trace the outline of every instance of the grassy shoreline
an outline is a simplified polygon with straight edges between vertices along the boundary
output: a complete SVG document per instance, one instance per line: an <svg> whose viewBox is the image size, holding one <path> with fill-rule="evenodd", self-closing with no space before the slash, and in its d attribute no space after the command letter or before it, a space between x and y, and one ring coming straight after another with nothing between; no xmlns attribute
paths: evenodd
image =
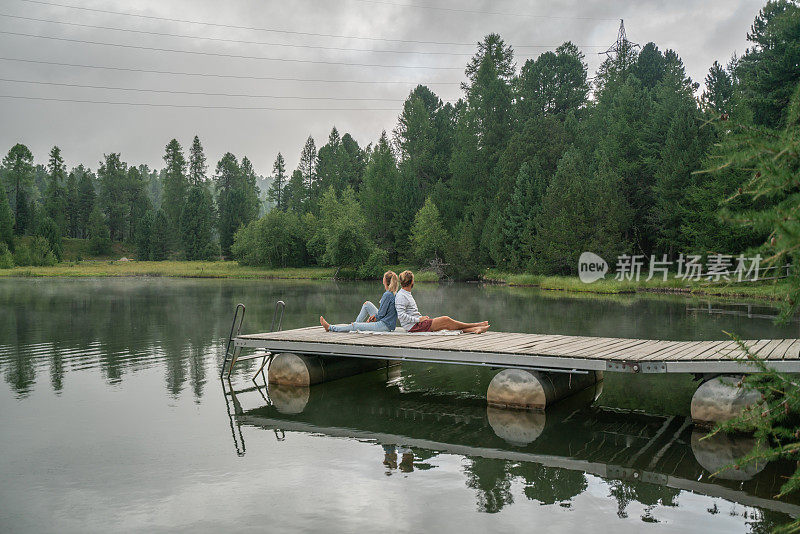
<svg viewBox="0 0 800 534"><path fill-rule="evenodd" d="M337 274L337 269L324 267L272 268L242 266L235 262L211 261L153 261L99 261L63 262L51 267L15 267L11 269L0 269L0 278L21 277L52 277L75 278L98 277L158 277L257 279L331 280L335 277L341 280L357 280L355 272L343 270ZM483 282L519 286L534 287L547 290L582 293L617 294L644 292L754 298L775 301L784 299L789 291L788 281L782 280L742 284L711 284L707 282L687 282L677 279L642 281L636 282L628 281L620 282L613 279L602 280L589 284L582 283L575 277L538 275L519 273L509 273L488 269L483 276ZM417 275L418 282L438 282L437 276L433 272L419 271ZM391 266L397 273L408 266Z"/></svg>
<svg viewBox="0 0 800 534"><path fill-rule="evenodd" d="M588 284L580 281L577 277L506 273L490 269L484 275L484 281L517 286L535 287L546 290L606 294L618 294L644 292L649 293L664 293L728 297L741 297L777 301L784 300L790 291L789 283L785 280L770 280L748 283L729 283L725 282L713 283L705 281L685 281L681 279L670 278L665 281L660 279L633 281L617 281L611 277Z"/></svg>

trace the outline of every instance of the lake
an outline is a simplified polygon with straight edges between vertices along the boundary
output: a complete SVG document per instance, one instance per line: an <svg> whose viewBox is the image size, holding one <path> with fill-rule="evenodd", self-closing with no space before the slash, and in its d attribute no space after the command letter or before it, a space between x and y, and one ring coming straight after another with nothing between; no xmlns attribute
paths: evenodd
<svg viewBox="0 0 800 534"><path fill-rule="evenodd" d="M780 462L711 474L754 446L751 438L725 436L700 441L706 433L688 420L690 398L698 384L688 375L607 375L602 384L541 414L488 408L483 397L495 371L457 366L406 364L308 388L263 387L263 380L252 381L254 361L238 366L230 383L218 380L234 306L240 301L248 307L243 332L268 331L276 299L287 302L284 329L317 324L320 313L333 322L351 321L366 298L377 302L382 291L378 283L127 278L123 279L0 279L0 482L0 532L166 532L185 531L466 532L543 530L557 532L766 532L800 514L800 500L772 498L793 466ZM776 313L763 303L749 308L733 302L709 302L700 298L669 295L578 295L501 286L419 284L413 292L423 314L490 321L496 331L689 340L725 339L724 330L749 338L798 338L798 323L779 326L760 316Z"/></svg>

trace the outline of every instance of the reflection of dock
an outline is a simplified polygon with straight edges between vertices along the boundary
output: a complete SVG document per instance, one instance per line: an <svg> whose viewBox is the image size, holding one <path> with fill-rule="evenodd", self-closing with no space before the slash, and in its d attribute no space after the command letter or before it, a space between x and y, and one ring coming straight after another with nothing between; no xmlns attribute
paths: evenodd
<svg viewBox="0 0 800 534"><path fill-rule="evenodd" d="M591 390L582 399L575 398L546 413L504 410L446 397L431 398L423 393L403 392L384 386L354 390L345 384L331 383L312 387L273 386L264 398L251 395L259 407L246 410L233 394L236 425L268 429L275 432L277 438L291 440L285 433L298 432L405 446L426 457L440 453L459 455L469 458L471 464L491 464L495 468L490 476L506 476L515 469L526 472L526 485L549 484L535 477L552 476L552 470L568 470L570 479L588 473L632 489L631 494L677 495L677 491L687 491L800 517L800 505L771 499L780 485L780 466L765 464L723 473L712 479L709 474L728 464L733 458L749 451L754 443L747 438L734 440L725 436L720 440L699 440L706 432L694 429L687 419L585 407L596 397ZM580 493L581 489L561 488L567 499Z"/></svg>
<svg viewBox="0 0 800 534"><path fill-rule="evenodd" d="M658 373L715 373L758 372L757 368L735 360L745 356L735 341L673 341L492 332L479 335L411 335L404 333L373 335L361 333L330 333L317 326L276 332L236 336L234 343L237 348L259 348L275 353L287 352L309 355L442 363L573 372L598 371ZM751 353L766 360L771 367L788 372L800 372L800 339L744 340Z"/></svg>
<svg viewBox="0 0 800 534"><path fill-rule="evenodd" d="M477 447L420 439L394 434L374 433L347 428L321 427L306 423L280 419L273 419L245 415L237 418L244 424L282 432L290 431L361 440L372 440L382 443L402 444L411 448L418 448L464 456L503 460L513 462L532 462L548 467L580 471L604 478L649 483L720 498L746 505L785 513L794 517L800 517L800 506L788 503L751 495L739 490L729 488L716 484L687 479L667 474L571 458L483 447Z"/></svg>

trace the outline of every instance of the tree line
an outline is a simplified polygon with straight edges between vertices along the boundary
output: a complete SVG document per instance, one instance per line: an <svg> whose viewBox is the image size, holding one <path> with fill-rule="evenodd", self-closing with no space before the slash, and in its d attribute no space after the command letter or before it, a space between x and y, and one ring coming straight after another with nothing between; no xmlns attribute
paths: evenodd
<svg viewBox="0 0 800 534"><path fill-rule="evenodd" d="M258 217L260 204L256 173L248 157L238 160L234 154L226 153L218 163L213 176L208 177L208 167L200 139L195 135L187 157L180 143L174 138L166 145L164 157L165 167L157 172L144 165L134 166L123 161L120 153L106 154L95 173L81 164L67 173L60 147L53 146L46 166L34 165L32 152L23 144L15 144L4 158L0 171L5 186L0 191L0 265L49 265L62 260L63 237L89 240L89 254L100 255L109 254L114 241L135 245L138 260L159 260L176 257L189 260L216 259L229 252L235 230ZM33 239L20 239L27 234Z"/></svg>
<svg viewBox="0 0 800 534"><path fill-rule="evenodd" d="M177 141L167 144L164 170L126 166L117 154L107 155L95 175L81 166L66 175L55 148L46 168L33 168L28 149L17 144L3 161L3 176L10 208L12 233L36 233L51 244L53 234L87 237L99 244L118 239L137 242L141 258L159 259L172 252L191 260L221 254L247 264L277 266L332 265L356 269L368 277L390 264L407 261L421 266L437 263L454 276L471 278L488 266L517 271L559 274L575 273L579 253L592 250L611 262L622 253L673 259L680 253L736 255L762 245L770 230L756 224L731 224L724 214L762 209L770 200L736 195L747 177L744 170L720 164L732 122L775 130L786 126L789 98L799 80L797 36L800 29L800 9L794 0L767 1L746 35L751 44L744 54L711 66L699 97L699 84L687 76L680 55L650 42L639 48L626 41L604 60L591 81L583 54L570 41L517 67L513 48L495 33L485 37L466 66L462 99L446 104L424 84L413 89L401 107L395 128L362 148L352 136L333 127L325 144L318 148L312 136L303 144L297 168L289 174L283 154L277 153L265 204L260 203L256 177L249 160L226 153L209 181L199 140L193 141L188 164ZM46 184L35 203L29 197L35 179Z"/></svg>
<svg viewBox="0 0 800 534"><path fill-rule="evenodd" d="M794 1L769 1L755 19L747 37L752 45L742 56L711 65L701 95L675 50L661 51L652 41L639 48L626 41L601 64L591 83L583 54L570 42L516 67L513 50L498 34L487 35L466 67L462 98L454 104L445 103L426 86L417 86L404 102L395 129L361 151L351 137L333 128L326 144L317 151L312 137L302 148L299 168L288 177L282 153L277 155L269 197L275 209L237 233L232 253L242 263L279 266L321 264L358 267L366 274L379 271L382 264L409 261L421 265L438 260L456 276L473 277L485 266L552 274L574 274L581 251L593 251L611 261L623 253L674 260L679 254L739 254L759 247L770 232L757 224L731 225L724 213L757 209L766 202L741 195L731 201L747 177L741 170L720 165L721 149L734 123L778 129L786 123L788 99L799 80L797 36L800 31L800 10Z"/></svg>

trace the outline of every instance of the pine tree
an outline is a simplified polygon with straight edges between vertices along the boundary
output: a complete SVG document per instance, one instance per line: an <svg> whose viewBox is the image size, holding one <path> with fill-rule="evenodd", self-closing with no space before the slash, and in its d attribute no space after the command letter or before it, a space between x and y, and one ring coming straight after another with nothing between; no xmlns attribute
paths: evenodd
<svg viewBox="0 0 800 534"><path fill-rule="evenodd" d="M111 241L109 228L102 212L97 205L92 210L88 220L88 225L89 247L91 253L95 255L104 255L110 253L111 249Z"/></svg>
<svg viewBox="0 0 800 534"><path fill-rule="evenodd" d="M249 222L252 218L248 218L248 209L252 209L248 202L247 185L236 157L230 153L226 153L218 163L216 168L215 185L217 197L218 227L221 251L223 256L229 257L234 234L243 223Z"/></svg>
<svg viewBox="0 0 800 534"><path fill-rule="evenodd" d="M188 182L190 186L203 184L206 180L207 170L206 158L199 137L195 134L190 150L188 178Z"/></svg>
<svg viewBox="0 0 800 534"><path fill-rule="evenodd" d="M186 177L186 162L181 145L176 139L172 139L165 147L165 154L163 158L166 164L164 176L162 208L166 215L171 228L179 229L179 221L181 210L185 202L188 185L188 181Z"/></svg>
<svg viewBox="0 0 800 534"><path fill-rule="evenodd" d="M11 191L9 199L12 203L15 222L15 233L20 236L27 226L28 205L27 194L33 182L33 155L26 146L18 143L13 146L3 160L2 164L6 171L5 175L7 183L6 188Z"/></svg>
<svg viewBox="0 0 800 534"><path fill-rule="evenodd" d="M387 224L386 220L393 220L396 216L395 195L398 185L398 171L396 162L390 147L386 133L384 130L370 157L365 172L363 185L360 193L361 203L368 220L373 222L368 226L373 239L384 249L392 248L394 238L393 225Z"/></svg>
<svg viewBox="0 0 800 534"><path fill-rule="evenodd" d="M181 230L184 255L187 260L204 260L213 259L217 252L217 248L213 238L213 202L210 192L201 185L195 185L190 188L181 216Z"/></svg>
<svg viewBox="0 0 800 534"><path fill-rule="evenodd" d="M45 214L55 222L61 234L65 234L67 229L67 211L66 192L64 185L66 174L66 170L59 146L55 146L50 150L49 160L47 168L49 179L45 197ZM56 254L56 255L60 261L60 254Z"/></svg>
<svg viewBox="0 0 800 534"><path fill-rule="evenodd" d="M236 183L242 190L244 198L244 202L242 206L238 208L240 210L241 224L247 224L251 221L256 219L260 211L260 194L257 184L258 178L249 159L245 156L241 161L240 171L241 175L241 180Z"/></svg>
<svg viewBox="0 0 800 534"><path fill-rule="evenodd" d="M89 237L90 220L90 216L95 207L96 201L96 193L91 174L88 170L83 169L80 165L81 172L78 184L78 192L77 225L78 231L76 237L85 238Z"/></svg>
<svg viewBox="0 0 800 534"><path fill-rule="evenodd" d="M660 163L654 175L653 192L654 204L648 215L655 249L666 254L671 260L679 253L688 249L693 244L683 239L681 226L691 214L687 212L687 204L684 200L692 183L692 172L700 168L701 162L710 142L709 136L699 137L709 129L700 130L701 118L696 106L693 101L675 114L670 124L665 142L660 154Z"/></svg>
<svg viewBox="0 0 800 534"><path fill-rule="evenodd" d="M151 236L154 219L154 213L152 210L148 210L139 220L137 226L135 236L135 243L137 247L137 256L139 260L144 261L149 260L151 256L150 245Z"/></svg>
<svg viewBox="0 0 800 534"><path fill-rule="evenodd" d="M345 133L341 139L341 152L340 173L345 187L349 185L357 194L360 191L366 166L366 151L362 150L358 143L349 133Z"/></svg>
<svg viewBox="0 0 800 534"><path fill-rule="evenodd" d="M164 211L159 208L154 217L151 229L149 246L150 252L150 259L153 261L162 261L167 259L169 252L170 230L170 224Z"/></svg>
<svg viewBox="0 0 800 534"><path fill-rule="evenodd" d="M557 48L555 52L544 52L535 59L530 59L525 62L518 78L513 81L516 89L518 107L517 120L522 123L537 115L555 115L562 116L568 112L577 110L586 104L589 89L588 78L588 68L585 62L583 53L571 42L566 42Z"/></svg>
<svg viewBox="0 0 800 534"><path fill-rule="evenodd" d="M124 192L127 174L127 163L123 162L119 153L112 153L106 155L97 172L100 185L100 191L98 202L106 216L109 229L112 240L122 240L125 234L126 224L125 216L127 211L125 202L126 196Z"/></svg>
<svg viewBox="0 0 800 534"><path fill-rule="evenodd" d="M625 249L620 226L626 217L624 201L619 193L619 177L609 170L614 168L604 162L596 172L591 166L584 153L574 149L566 153L559 164L557 172L548 186L543 199L541 209L535 221L536 231L533 246L533 261L531 266L534 271L553 274L572 274L576 272L579 257L582 252L589 251L596 253L611 263Z"/></svg>
<svg viewBox="0 0 800 534"><path fill-rule="evenodd" d="M701 101L706 108L719 115L732 113L732 100L734 92L734 83L733 78L716 60L711 67L705 79L705 84L706 90L702 93Z"/></svg>
<svg viewBox="0 0 800 534"><path fill-rule="evenodd" d="M67 225L65 234L70 237L78 237L79 217L79 202L78 183L74 171L69 173L66 188L66 211L65 216Z"/></svg>
<svg viewBox="0 0 800 534"><path fill-rule="evenodd" d="M287 182L285 161L281 153L279 151L273 166L273 180L267 195L268 200L275 203L275 207L277 210L284 211L286 210L286 200L283 192Z"/></svg>
<svg viewBox="0 0 800 534"><path fill-rule="evenodd" d="M764 245L765 250L773 259L775 266L790 262L792 270L788 279L789 291L782 303L781 323L790 320L800 306L800 257L800 225L795 214L800 203L800 189L797 178L800 174L800 157L796 148L800 142L800 84L797 84L785 112L786 124L779 130L740 124L728 126L731 135L723 144L722 161L716 161L710 172L731 168L746 174L747 178L736 196L745 196L751 200L764 199L758 209L749 209L743 212L735 209L723 212L726 219L736 224L755 225L767 231L770 239ZM746 375L739 385L746 390L754 389L761 394L762 401L745 408L739 417L717 426L711 435L721 432L742 432L753 433L755 442L759 444L750 453L735 461L736 469L755 462L768 462L779 459L790 461L795 471L783 480L778 498L797 492L800 488L800 427L797 416L800 411L800 387L795 376L776 371L773 365L767 365L762 356L754 355L744 342L734 335L735 340L746 355L740 359L753 366L758 372ZM781 530L787 532L794 532L800 529L800 521L796 520Z"/></svg>
<svg viewBox="0 0 800 534"><path fill-rule="evenodd" d="M22 188L17 195L16 206L15 229L15 234L19 235L23 235L27 232L32 231L35 227L35 216L34 212L35 204L28 201L28 194L26 190Z"/></svg>
<svg viewBox="0 0 800 534"><path fill-rule="evenodd" d="M303 185L305 189L305 199L309 199L312 203L305 203L305 208L310 211L317 200L318 193L317 188L317 164L318 160L316 146L313 137L309 136L305 143L301 153L298 169L301 173L303 178Z"/></svg>
<svg viewBox="0 0 800 534"><path fill-rule="evenodd" d="M510 201L506 207L499 234L501 236L503 245L502 249L503 259L510 268L517 270L524 269L531 259L531 253L535 232L534 222L541 208L541 203L547 186L547 182L536 160L530 164L526 162L520 167ZM500 263L496 257L495 262Z"/></svg>
<svg viewBox="0 0 800 534"><path fill-rule="evenodd" d="M296 169L285 187L283 193L287 210L300 214L305 213L308 202L307 191L305 187L304 178L302 172L298 169Z"/></svg>
<svg viewBox="0 0 800 534"><path fill-rule="evenodd" d="M343 152L340 135L335 125L331 131L328 138L328 142L319 149L316 160L316 179L309 190L312 203L316 202L319 196L319 191L324 191L331 187L338 193L342 191L347 180L343 174Z"/></svg>
<svg viewBox="0 0 800 534"><path fill-rule="evenodd" d="M14 217L6 196L5 188L0 184L0 243L5 243L5 244L9 250L13 250L14 244Z"/></svg>
<svg viewBox="0 0 800 534"><path fill-rule="evenodd" d="M756 124L777 129L785 124L789 100L800 79L800 47L797 42L800 35L800 5L790 0L774 0L766 3L754 21L746 38L753 44L741 58L738 64L736 73L740 80L746 103L753 113L753 119Z"/></svg>

